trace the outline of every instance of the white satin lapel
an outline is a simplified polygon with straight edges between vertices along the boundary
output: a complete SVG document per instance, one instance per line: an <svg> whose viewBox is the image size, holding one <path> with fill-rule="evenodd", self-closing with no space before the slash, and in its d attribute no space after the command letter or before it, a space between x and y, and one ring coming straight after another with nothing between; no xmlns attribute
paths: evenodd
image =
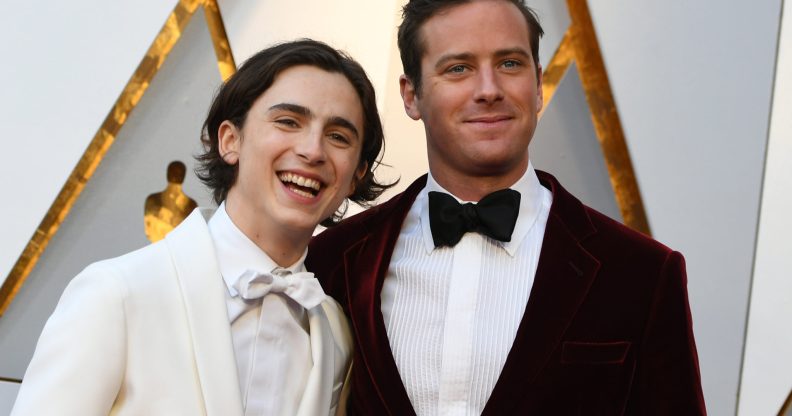
<svg viewBox="0 0 792 416"><path fill-rule="evenodd" d="M329 322L324 309L324 303L308 310L310 337L313 365L309 375L305 390L298 409L297 416L307 416L328 415L330 408L334 383L335 352L333 336L331 331Z"/></svg>
<svg viewBox="0 0 792 416"><path fill-rule="evenodd" d="M196 209L182 224L167 235L166 240L170 250L182 291L188 322L192 335L194 359L203 397L206 415L212 416L243 415L242 402L224 292L225 288L217 265L215 252L206 221L213 214L211 209Z"/></svg>

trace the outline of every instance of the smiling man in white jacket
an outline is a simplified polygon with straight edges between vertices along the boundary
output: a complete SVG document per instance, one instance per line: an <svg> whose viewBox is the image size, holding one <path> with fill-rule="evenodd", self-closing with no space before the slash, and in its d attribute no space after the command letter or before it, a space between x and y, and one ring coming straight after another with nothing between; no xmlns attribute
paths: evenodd
<svg viewBox="0 0 792 416"><path fill-rule="evenodd" d="M202 138L206 151L200 158L199 177L213 190L218 210L197 209L162 241L117 258L91 264L69 284L42 334L13 409L13 415L252 415L275 414L323 415L343 413L342 388L350 366L350 332L339 304L325 295L314 276L303 267L308 243L316 224L333 222L344 198L363 203L373 200L385 188L372 179L383 139L372 86L361 67L354 60L319 42L304 40L269 47L248 60L217 94L206 121Z"/></svg>

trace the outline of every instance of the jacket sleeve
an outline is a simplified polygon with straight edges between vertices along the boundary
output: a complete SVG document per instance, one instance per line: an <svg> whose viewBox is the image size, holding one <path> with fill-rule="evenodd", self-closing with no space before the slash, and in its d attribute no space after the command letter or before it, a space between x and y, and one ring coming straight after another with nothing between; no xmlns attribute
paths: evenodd
<svg viewBox="0 0 792 416"><path fill-rule="evenodd" d="M98 263L90 266L71 281L65 290L54 312L47 322L40 337L33 357L25 375L11 415L108 415L115 401L124 376L126 339L124 306L125 290L121 282L108 267Z"/></svg>
<svg viewBox="0 0 792 416"><path fill-rule="evenodd" d="M679 252L671 252L665 260L654 296L643 338L636 374L636 382L628 402L626 414L645 415L706 415L706 410L702 392L698 360L687 293L687 282L684 259Z"/></svg>

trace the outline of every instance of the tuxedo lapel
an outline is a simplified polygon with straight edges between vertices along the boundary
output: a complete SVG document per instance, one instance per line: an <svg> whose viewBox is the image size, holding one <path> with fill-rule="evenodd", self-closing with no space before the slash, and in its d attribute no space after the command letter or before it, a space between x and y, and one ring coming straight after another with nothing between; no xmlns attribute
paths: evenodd
<svg viewBox="0 0 792 416"><path fill-rule="evenodd" d="M313 363L297 413L298 416L310 416L324 414L328 414L332 398L332 391L334 383L335 352L333 336L330 330L330 325L322 304L308 310L311 350Z"/></svg>
<svg viewBox="0 0 792 416"><path fill-rule="evenodd" d="M192 335L194 359L207 415L242 415L243 411L235 358L224 295L225 289L216 261L214 248L205 218L211 215L211 210L197 209L166 237L182 293L189 327Z"/></svg>
<svg viewBox="0 0 792 416"><path fill-rule="evenodd" d="M358 348L373 385L381 400L391 415L410 415L415 414L406 391L402 383L390 346L381 310L381 291L393 251L400 232L402 223L419 191L426 185L426 175L417 180L397 199L376 208L382 210L374 217L382 221L366 225L372 232L345 251L344 263L349 315L356 340L367 345Z"/></svg>
<svg viewBox="0 0 792 416"><path fill-rule="evenodd" d="M534 282L524 315L502 372L483 413L495 415L508 414L525 390L526 383L533 382L557 347L569 325L586 296L599 268L599 262L580 245L580 241L595 231L589 221L582 204L564 190L551 176L538 171L541 180L553 193L553 200L546 228Z"/></svg>

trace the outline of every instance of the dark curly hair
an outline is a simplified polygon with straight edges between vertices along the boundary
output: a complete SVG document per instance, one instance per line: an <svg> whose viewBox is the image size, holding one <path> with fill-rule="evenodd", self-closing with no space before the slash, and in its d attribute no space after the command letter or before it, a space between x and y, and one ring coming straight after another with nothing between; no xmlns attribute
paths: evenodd
<svg viewBox="0 0 792 416"><path fill-rule="evenodd" d="M409 0L402 10L402 23L398 29L398 45L404 73L413 85L416 93L420 97L421 87L421 61L426 49L425 40L421 35L420 29L425 22L432 17L452 7L472 2L473 0ZM504 0L516 6L522 14L528 26L531 50L535 66L539 72L539 55L538 50L540 38L544 33L536 14L532 9L524 4L523 0Z"/></svg>
<svg viewBox="0 0 792 416"><path fill-rule="evenodd" d="M227 120L242 130L249 111L253 104L272 84L279 73L289 68L300 65L310 65L329 72L342 74L352 85L361 101L364 119L362 148L358 168L366 164L367 171L355 184L353 194L347 199L367 207L384 191L396 184L383 184L376 181L373 171L380 164L384 138L383 131L376 104L375 91L363 68L349 56L321 42L309 39L304 39L279 44L265 49L252 56L219 88L203 125L201 139L205 152L195 157L199 163L195 174L213 193L213 199L218 204L225 200L230 189L236 181L238 167L225 162L219 153L218 131L222 122ZM335 225L346 211L346 203L332 216L321 223L325 226Z"/></svg>

